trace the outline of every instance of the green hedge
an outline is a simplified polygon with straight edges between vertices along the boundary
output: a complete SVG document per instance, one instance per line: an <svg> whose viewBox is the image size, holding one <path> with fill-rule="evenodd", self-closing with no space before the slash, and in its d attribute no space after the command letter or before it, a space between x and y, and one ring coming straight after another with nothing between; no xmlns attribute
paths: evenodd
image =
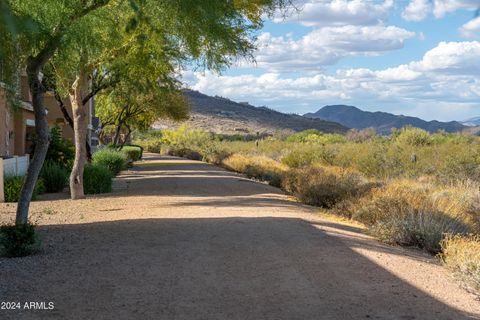
<svg viewBox="0 0 480 320"><path fill-rule="evenodd" d="M103 166L109 169L113 176L118 175L122 170L126 169L127 165L127 158L125 153L110 149L106 148L108 149L103 149L98 151L93 154L93 158L92 165L98 165Z"/></svg>
<svg viewBox="0 0 480 320"><path fill-rule="evenodd" d="M67 183L68 179L68 172L65 167L57 163L51 161L47 161L43 166L41 173L42 178L45 186L46 192L54 193L55 192L61 192L65 187Z"/></svg>
<svg viewBox="0 0 480 320"><path fill-rule="evenodd" d="M84 189L84 194L95 194L106 193L111 192L112 188L112 182L113 176L110 170L104 166L100 165L86 165L84 171L83 181Z"/></svg>
<svg viewBox="0 0 480 320"><path fill-rule="evenodd" d="M142 159L143 154L143 150L141 146L127 145L129 146L124 146L121 150L126 156L128 161L132 162L135 161Z"/></svg>

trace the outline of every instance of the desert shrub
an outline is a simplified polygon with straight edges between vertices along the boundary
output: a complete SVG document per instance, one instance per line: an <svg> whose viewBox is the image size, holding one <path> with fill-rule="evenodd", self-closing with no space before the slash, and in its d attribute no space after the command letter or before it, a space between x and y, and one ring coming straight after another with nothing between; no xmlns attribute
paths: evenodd
<svg viewBox="0 0 480 320"><path fill-rule="evenodd" d="M125 169L127 165L127 159L125 154L121 152L110 149L103 149L94 153L92 157L92 164L97 165L103 166L109 169L113 176L118 175L121 171Z"/></svg>
<svg viewBox="0 0 480 320"><path fill-rule="evenodd" d="M351 217L368 225L370 232L384 242L419 247L430 252L437 252L441 250L440 243L445 233L460 234L471 232L473 227L468 221L468 217L462 213L456 212L444 206L432 197L434 190L433 186L406 180L392 181L383 187L374 190L356 205L357 209L353 213Z"/></svg>
<svg viewBox="0 0 480 320"><path fill-rule="evenodd" d="M387 211L370 227L370 232L384 242L398 244L406 246L415 246L432 253L437 253L441 251L441 242L445 234L449 233L456 234L465 234L471 231L461 218L457 217L453 217L435 209L427 207L423 208L416 208L406 203L401 207L397 205L391 205Z"/></svg>
<svg viewBox="0 0 480 320"><path fill-rule="evenodd" d="M295 142L310 143L319 144L340 143L344 143L347 141L344 135L339 134L323 133L315 129L308 129L292 135L286 138L286 142Z"/></svg>
<svg viewBox="0 0 480 320"><path fill-rule="evenodd" d="M310 165L314 163L329 165L333 164L335 158L335 154L330 150L324 147L320 146L312 147L296 148L291 151L281 158L281 162L286 165L292 168L298 168Z"/></svg>
<svg viewBox="0 0 480 320"><path fill-rule="evenodd" d="M348 141L359 143L359 142L363 142L375 139L377 136L376 130L373 128L368 128L360 130L355 129L351 129L347 132L345 136Z"/></svg>
<svg viewBox="0 0 480 320"><path fill-rule="evenodd" d="M68 172L66 168L56 162L46 161L43 166L41 174L42 179L45 186L45 192L61 192L67 184L68 178Z"/></svg>
<svg viewBox="0 0 480 320"><path fill-rule="evenodd" d="M143 140L136 140L137 144L145 150L149 152L156 153L161 153L161 149L163 144L162 140L157 138L151 138L153 139Z"/></svg>
<svg viewBox="0 0 480 320"><path fill-rule="evenodd" d="M29 255L38 251L40 246L40 242L37 235L35 231L35 226L29 222L24 224L16 225L4 225L0 226L0 247L2 255L9 257L20 257Z"/></svg>
<svg viewBox="0 0 480 320"><path fill-rule="evenodd" d="M111 171L106 167L102 165L89 165L91 164L85 166L84 172L83 181L84 190L85 194L95 194L106 193L111 192L112 188L112 181L113 175Z"/></svg>
<svg viewBox="0 0 480 320"><path fill-rule="evenodd" d="M442 180L449 181L469 179L480 181L480 156L475 152L463 152L461 153L453 153L448 155L443 162L437 173L437 177L438 177Z"/></svg>
<svg viewBox="0 0 480 320"><path fill-rule="evenodd" d="M471 181L462 181L450 186L438 187L429 194L429 199L438 209L455 216L462 216L475 231L476 232L480 232L480 188L479 184Z"/></svg>
<svg viewBox="0 0 480 320"><path fill-rule="evenodd" d="M466 282L468 289L480 296L480 236L476 235L464 236L454 235L447 235L441 243L442 251L443 251L441 256L446 265L452 269L460 278Z"/></svg>
<svg viewBox="0 0 480 320"><path fill-rule="evenodd" d="M263 181L267 181L272 186L280 187L283 176L286 170L286 167L280 163L269 158L256 156L252 157L234 154L223 161L223 166L230 170L246 174L248 177Z"/></svg>
<svg viewBox="0 0 480 320"><path fill-rule="evenodd" d="M422 129L418 128L410 127L406 127L401 129L396 135L395 140L396 142L401 144L413 146L424 146L429 145L433 143L433 139L431 135L426 131Z"/></svg>
<svg viewBox="0 0 480 320"><path fill-rule="evenodd" d="M286 173L283 182L283 186L286 191L292 193L302 202L311 205L327 208L331 208L341 201L356 196L363 189L362 185L366 183L360 174L351 170L335 167L325 167L314 166L300 169L292 169Z"/></svg>
<svg viewBox="0 0 480 320"><path fill-rule="evenodd" d="M202 150L202 160L211 163L218 165L220 164L227 158L232 154L227 150L217 143L218 144L213 144L209 145Z"/></svg>
<svg viewBox="0 0 480 320"><path fill-rule="evenodd" d="M142 147L140 146L127 145L122 147L121 152L125 153L127 160L132 162L135 161L142 159L143 151Z"/></svg>
<svg viewBox="0 0 480 320"><path fill-rule="evenodd" d="M4 192L5 202L18 202L20 194L24 182L25 176L8 176L10 177L5 177L4 182ZM45 186L42 178L39 178L34 188L32 196L32 200L36 200L37 196L45 192Z"/></svg>

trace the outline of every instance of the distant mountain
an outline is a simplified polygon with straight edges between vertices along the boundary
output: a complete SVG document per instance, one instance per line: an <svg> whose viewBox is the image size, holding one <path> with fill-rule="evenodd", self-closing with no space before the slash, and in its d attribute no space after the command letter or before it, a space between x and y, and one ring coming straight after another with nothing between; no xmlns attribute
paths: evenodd
<svg viewBox="0 0 480 320"><path fill-rule="evenodd" d="M247 102L235 102L229 99L216 96L212 97L196 91L186 90L184 93L190 103L191 107L191 118L187 122L187 126L217 133L234 134L234 133L247 134L272 134L279 131L302 131L308 129L316 129L325 132L332 132L341 133L345 132L349 129L337 123L318 119L308 118L299 115L291 114L286 114L264 107L256 107L251 105ZM154 127L161 128L173 128L180 125L162 120L155 124Z"/></svg>
<svg viewBox="0 0 480 320"><path fill-rule="evenodd" d="M343 125L351 128L362 129L371 127L375 128L377 132L385 134L390 133L392 128L401 128L408 125L420 128L430 132L435 132L439 130L444 130L448 132L455 132L462 131L467 126L455 121L447 122L431 121L427 121L414 117L400 115L396 115L384 112L372 112L364 111L354 106L340 105L329 105L322 108L314 113L308 113L304 115L305 117L314 118L337 122Z"/></svg>
<svg viewBox="0 0 480 320"><path fill-rule="evenodd" d="M474 117L467 120L463 121L462 122L463 125L472 127L473 126L480 126L480 117Z"/></svg>

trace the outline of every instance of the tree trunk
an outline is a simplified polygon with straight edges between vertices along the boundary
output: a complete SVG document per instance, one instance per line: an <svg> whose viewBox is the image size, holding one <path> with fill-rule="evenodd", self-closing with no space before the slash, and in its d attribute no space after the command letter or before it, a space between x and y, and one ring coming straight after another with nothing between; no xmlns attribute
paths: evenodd
<svg viewBox="0 0 480 320"><path fill-rule="evenodd" d="M87 132L86 110L83 105L82 100L82 90L85 86L85 81L86 79L85 74L82 70L72 86L69 94L71 103L75 130L74 131L75 157L74 163L70 177L70 185L71 199L73 200L85 198L83 186L83 177L84 167L87 160L86 140Z"/></svg>
<svg viewBox="0 0 480 320"><path fill-rule="evenodd" d="M54 95L57 102L65 120L74 132L75 128L74 127L74 122L72 118L71 118L65 105L62 99L56 90L55 88L54 91ZM87 158L88 162L91 162L92 158L91 147L88 141L88 139L86 139L86 148Z"/></svg>
<svg viewBox="0 0 480 320"><path fill-rule="evenodd" d="M43 104L43 98L44 90L40 78L41 63L32 59L27 66L27 72L29 85L32 97L32 103L34 111L35 121L35 129L37 136L37 141L33 158L29 166L26 176L26 178L21 190L17 207L16 218L16 224L18 225L23 224L28 222L28 215L30 203L35 186L48 150L49 142L49 138L48 125L45 108Z"/></svg>
<svg viewBox="0 0 480 320"><path fill-rule="evenodd" d="M72 118L71 118L65 105L62 99L56 90L55 88L54 91L54 95L57 102L65 120L74 132L74 122ZM91 147L88 141L88 139L86 139L86 148L87 158L88 162L91 162L92 158Z"/></svg>
<svg viewBox="0 0 480 320"><path fill-rule="evenodd" d="M115 135L113 140L113 144L116 148L119 144L121 132L121 129L123 125L123 121L120 121L117 126Z"/></svg>

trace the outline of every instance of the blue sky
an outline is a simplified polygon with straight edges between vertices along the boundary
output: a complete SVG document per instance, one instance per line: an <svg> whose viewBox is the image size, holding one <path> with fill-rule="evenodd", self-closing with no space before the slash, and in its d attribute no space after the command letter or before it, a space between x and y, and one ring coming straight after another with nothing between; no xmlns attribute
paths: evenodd
<svg viewBox="0 0 480 320"><path fill-rule="evenodd" d="M255 64L240 61L220 75L209 72L184 72L184 79L191 88L207 94L223 96L238 101L247 101L256 106L265 105L283 112L302 114L317 110L324 105L335 104L354 105L368 111L383 111L421 117L428 120L461 120L480 115L480 18L476 18L475 13L480 4L480 0L407 0L403 1L383 0L298 0L297 5L301 11L289 14L285 20L277 15L267 20L264 27L258 34Z"/></svg>

